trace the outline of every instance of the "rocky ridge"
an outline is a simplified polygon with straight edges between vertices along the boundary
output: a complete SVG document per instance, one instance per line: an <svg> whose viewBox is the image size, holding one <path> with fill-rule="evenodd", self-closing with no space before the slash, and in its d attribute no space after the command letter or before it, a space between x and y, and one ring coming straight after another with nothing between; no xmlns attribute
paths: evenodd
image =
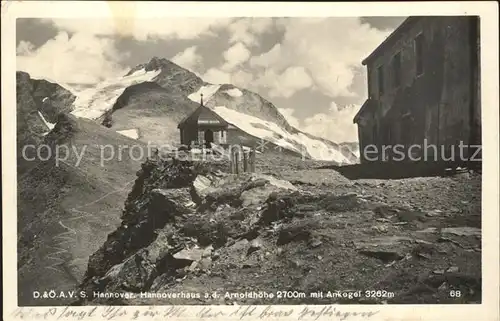
<svg viewBox="0 0 500 321"><path fill-rule="evenodd" d="M18 173L21 174L28 170L31 166L22 156L24 146L29 145L37 146L44 141L44 136L49 130L41 117L44 117L49 123L56 123L59 115L69 112L73 108L72 104L76 97L62 87L57 84L40 79L32 79L29 74L23 72L16 72L16 128ZM32 158L31 150L26 151L28 158Z"/></svg>
<svg viewBox="0 0 500 321"><path fill-rule="evenodd" d="M402 182L350 181L331 171L313 169L270 174L257 173L237 175L227 174L227 164L215 164L173 160L150 160L144 163L126 203L121 225L90 259L86 277L80 288L87 292L87 300L75 304L233 304L270 304L269 299L255 297L229 298L223 293L297 291L305 296L274 299L274 304L325 303L389 303L420 302L460 303L480 301L481 276L475 267L480 257L480 217L470 214L478 205L475 199L463 200L456 212L423 207L411 202L425 185L432 194L442 183L439 178L412 179ZM312 292L340 289L348 291L374 289L385 289L386 297L356 298L310 297ZM448 193L451 201L464 196L460 190L464 182L477 186L476 174L456 178ZM380 187L388 183L394 191L417 186L415 195L388 197ZM125 293L122 298L92 298L96 292ZM460 290L465 295L459 300L450 298L447 294L450 289ZM329 176L330 180L314 183L313 175ZM220 296L205 298L204 293L218 292ZM167 293L191 293L181 297ZM300 172L306 172L304 176L296 176ZM337 271L334 276L327 271Z"/></svg>

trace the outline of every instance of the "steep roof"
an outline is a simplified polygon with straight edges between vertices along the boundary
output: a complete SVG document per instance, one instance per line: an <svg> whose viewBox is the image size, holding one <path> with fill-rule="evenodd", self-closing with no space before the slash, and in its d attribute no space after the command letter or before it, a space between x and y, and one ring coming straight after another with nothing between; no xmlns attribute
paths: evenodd
<svg viewBox="0 0 500 321"><path fill-rule="evenodd" d="M204 105L200 105L197 109L183 119L177 126L179 129L187 126L195 124L199 126L201 125L210 126L224 126L224 127L230 124L212 110Z"/></svg>

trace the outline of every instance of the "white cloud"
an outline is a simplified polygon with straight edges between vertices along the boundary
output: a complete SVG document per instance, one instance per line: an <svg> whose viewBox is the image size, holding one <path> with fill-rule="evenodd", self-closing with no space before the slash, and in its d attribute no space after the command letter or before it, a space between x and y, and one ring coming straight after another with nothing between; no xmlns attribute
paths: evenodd
<svg viewBox="0 0 500 321"><path fill-rule="evenodd" d="M22 40L19 44L16 49L16 54L19 55L23 55L30 54L33 50L35 46L31 43L32 42Z"/></svg>
<svg viewBox="0 0 500 321"><path fill-rule="evenodd" d="M329 109L326 113L320 113L305 119L302 128L303 130L317 136L325 138L338 143L343 142L353 142L358 140L357 131L357 127L352 121L355 115L358 111L360 107L359 105L348 106L340 110L333 101Z"/></svg>
<svg viewBox="0 0 500 321"><path fill-rule="evenodd" d="M174 56L171 60L173 62L184 68L188 69L192 71L197 70L203 64L203 59L201 55L197 51L197 46L193 46L187 48L183 51Z"/></svg>
<svg viewBox="0 0 500 321"><path fill-rule="evenodd" d="M223 55L226 61L221 68L224 70L228 71L232 70L236 67L247 61L250 57L251 53L243 43L240 42L235 44L226 51L225 51Z"/></svg>
<svg viewBox="0 0 500 321"><path fill-rule="evenodd" d="M228 26L233 18L210 18L204 17L196 18L166 17L164 18L132 19L119 18L109 19L111 18L79 19L51 19L50 22L56 27L69 32L84 32L96 35L103 35L107 36L114 35L131 36L137 40L160 39L167 39L171 38L180 39L194 39L204 35L210 35L215 36L214 31Z"/></svg>
<svg viewBox="0 0 500 321"><path fill-rule="evenodd" d="M257 36L269 30L273 26L273 22L272 18L261 17L263 18L241 18L235 21L228 25L228 29L230 33L230 43L236 43L240 42L248 46L254 46L258 45Z"/></svg>
<svg viewBox="0 0 500 321"><path fill-rule="evenodd" d="M222 84L231 83L231 74L227 72L225 72L217 68L210 68L201 78L206 81L213 84Z"/></svg>
<svg viewBox="0 0 500 321"><path fill-rule="evenodd" d="M235 85L246 89L250 89L254 87L253 85L254 81L254 77L252 73L244 69L241 69L231 73L231 83Z"/></svg>
<svg viewBox="0 0 500 321"><path fill-rule="evenodd" d="M360 65L361 61L389 34L370 27L366 24L362 24L358 18L343 18L298 18L280 19L277 24L286 31L282 43L277 44L268 52L250 59L251 66L261 68L261 74L275 74L277 78L282 77L282 73L286 71L289 66L296 66L303 67L310 75L314 83L314 87L324 94L331 97L343 96L347 97L357 95L350 88L353 82L356 67ZM270 86L272 88L277 80L268 78L269 84L261 83L262 87Z"/></svg>
<svg viewBox="0 0 500 321"><path fill-rule="evenodd" d="M201 78L208 82L216 84L223 84L227 83L246 88L252 87L253 83L253 77L252 73L244 68L243 65L251 57L251 53L243 43L238 42L226 50L223 54L225 61L222 65L208 69Z"/></svg>
<svg viewBox="0 0 500 321"><path fill-rule="evenodd" d="M340 109L333 101L326 113L319 113L307 118L300 120L294 116L294 110L291 108L280 108L279 110L285 117L290 124L298 129L316 136L324 138L337 143L348 142L354 142L358 141L357 126L352 121L355 115L358 111L360 107L359 105L351 105Z"/></svg>
<svg viewBox="0 0 500 321"><path fill-rule="evenodd" d="M303 89L309 88L314 84L306 69L300 66L290 66L280 74L276 74L273 69L269 69L256 80L256 85L266 86L268 88L270 97L282 97L289 98L296 92Z"/></svg>
<svg viewBox="0 0 500 321"><path fill-rule="evenodd" d="M119 61L125 56L116 50L113 40L106 38L98 37L85 33L77 33L70 37L66 32L60 32L54 39L50 39L43 45L35 50L28 44L21 42L17 49L17 69L28 72L33 78L43 78L62 83L94 84L107 78L118 76L123 74L127 71L119 65Z"/></svg>
<svg viewBox="0 0 500 321"><path fill-rule="evenodd" d="M247 89L252 88L253 79L253 75L249 72L242 69L235 71L231 72L227 72L222 70L218 68L210 68L206 73L199 76L204 80L210 83L215 84L231 84Z"/></svg>

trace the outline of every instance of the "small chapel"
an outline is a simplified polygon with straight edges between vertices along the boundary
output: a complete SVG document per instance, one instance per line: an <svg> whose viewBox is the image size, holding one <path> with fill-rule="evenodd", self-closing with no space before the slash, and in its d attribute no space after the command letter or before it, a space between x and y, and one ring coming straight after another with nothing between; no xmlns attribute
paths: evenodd
<svg viewBox="0 0 500 321"><path fill-rule="evenodd" d="M213 111L208 107L204 106L203 99L203 95L201 95L200 106L189 115L182 120L177 126L180 131L180 141L182 145L193 146L193 145L202 146L206 148L211 148L212 144L226 144L229 123Z"/></svg>

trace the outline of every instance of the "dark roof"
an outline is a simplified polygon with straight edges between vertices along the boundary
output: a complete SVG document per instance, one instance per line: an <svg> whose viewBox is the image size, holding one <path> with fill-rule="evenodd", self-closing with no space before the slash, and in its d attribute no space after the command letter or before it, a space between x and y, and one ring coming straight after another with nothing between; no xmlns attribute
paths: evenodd
<svg viewBox="0 0 500 321"><path fill-rule="evenodd" d="M357 113L353 119L353 123L357 123L361 114L370 109L374 104L372 99L368 98L361 107L359 111Z"/></svg>
<svg viewBox="0 0 500 321"><path fill-rule="evenodd" d="M378 56L381 51L390 46L395 42L400 39L400 38L406 30L415 24L415 22L424 17L422 16L412 16L405 19L383 42L367 57L362 61L362 65L366 65L374 58Z"/></svg>
<svg viewBox="0 0 500 321"><path fill-rule="evenodd" d="M196 125L215 126L215 127L224 126L224 127L229 125L227 121L226 121L211 109L201 104L197 109L187 116L179 123L177 127L179 128L196 123Z"/></svg>

